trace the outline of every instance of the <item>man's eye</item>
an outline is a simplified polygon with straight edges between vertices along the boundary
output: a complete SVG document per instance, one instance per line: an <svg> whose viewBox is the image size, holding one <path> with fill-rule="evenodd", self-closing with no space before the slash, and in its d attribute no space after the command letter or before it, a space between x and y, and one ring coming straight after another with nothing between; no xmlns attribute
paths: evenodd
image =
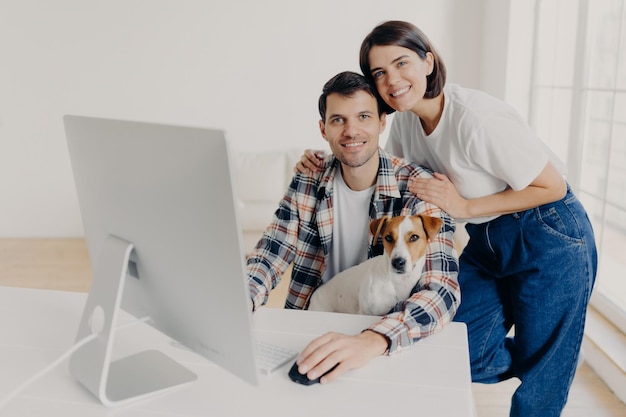
<svg viewBox="0 0 626 417"><path fill-rule="evenodd" d="M365 114L363 114L361 115L360 116L361 119L366 119L370 118L370 115Z"/></svg>
<svg viewBox="0 0 626 417"><path fill-rule="evenodd" d="M399 62L398 63L398 67L401 67L406 65L407 64L409 63L406 61L401 61Z"/></svg>
<svg viewBox="0 0 626 417"><path fill-rule="evenodd" d="M343 118L335 118L331 120L333 122L331 123L340 124L338 123L343 123Z"/></svg>

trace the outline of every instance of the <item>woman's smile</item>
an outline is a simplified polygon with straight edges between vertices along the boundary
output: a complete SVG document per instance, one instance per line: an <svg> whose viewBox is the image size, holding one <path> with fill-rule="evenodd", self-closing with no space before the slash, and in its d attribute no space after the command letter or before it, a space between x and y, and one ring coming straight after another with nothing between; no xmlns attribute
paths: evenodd
<svg viewBox="0 0 626 417"><path fill-rule="evenodd" d="M408 92L411 88L411 86L407 86L399 90L391 92L390 95L391 97L396 98Z"/></svg>

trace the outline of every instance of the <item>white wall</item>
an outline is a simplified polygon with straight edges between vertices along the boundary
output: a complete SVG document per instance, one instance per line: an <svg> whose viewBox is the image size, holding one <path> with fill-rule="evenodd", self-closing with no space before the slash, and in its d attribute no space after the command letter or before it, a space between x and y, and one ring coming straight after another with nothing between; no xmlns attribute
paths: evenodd
<svg viewBox="0 0 626 417"><path fill-rule="evenodd" d="M383 2L370 0L322 0L306 2L283 0L216 1L202 0L0 0L0 237L63 236L82 236L82 228L62 125L62 116L67 113L221 128L226 129L235 149L252 149L324 146L317 129L317 100L323 83L337 72L348 69L358 71L358 50L361 40L377 23L389 19L409 20L422 28L438 47L449 69L449 80L470 87L481 88L482 42L485 0L403 0Z"/></svg>

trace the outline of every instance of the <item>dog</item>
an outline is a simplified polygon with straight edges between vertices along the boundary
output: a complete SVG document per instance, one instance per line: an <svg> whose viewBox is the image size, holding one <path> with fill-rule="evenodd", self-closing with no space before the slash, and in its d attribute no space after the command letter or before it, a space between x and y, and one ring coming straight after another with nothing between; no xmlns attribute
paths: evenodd
<svg viewBox="0 0 626 417"><path fill-rule="evenodd" d="M341 272L313 292L309 305L309 310L371 315L385 315L398 303L407 299L420 278L424 265L427 246L430 239L437 234L444 223L441 219L423 215L413 215L377 219L372 221L369 227L375 243L381 235L384 249L383 255L373 257L362 263Z"/></svg>

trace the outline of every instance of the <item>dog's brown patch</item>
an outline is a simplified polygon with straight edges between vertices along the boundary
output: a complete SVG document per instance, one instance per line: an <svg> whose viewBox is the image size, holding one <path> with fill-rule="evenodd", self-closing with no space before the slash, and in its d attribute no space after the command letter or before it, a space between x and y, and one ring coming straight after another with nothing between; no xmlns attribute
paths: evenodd
<svg viewBox="0 0 626 417"><path fill-rule="evenodd" d="M400 238L410 254L413 261L424 255L428 241L438 233L444 223L441 219L424 215L414 215L412 216L398 216L390 218L384 218L373 220L370 224L370 230L373 235L373 243L375 243L380 235L382 239L385 252L390 256L394 249L399 243ZM401 226L407 218L410 219L410 226Z"/></svg>

